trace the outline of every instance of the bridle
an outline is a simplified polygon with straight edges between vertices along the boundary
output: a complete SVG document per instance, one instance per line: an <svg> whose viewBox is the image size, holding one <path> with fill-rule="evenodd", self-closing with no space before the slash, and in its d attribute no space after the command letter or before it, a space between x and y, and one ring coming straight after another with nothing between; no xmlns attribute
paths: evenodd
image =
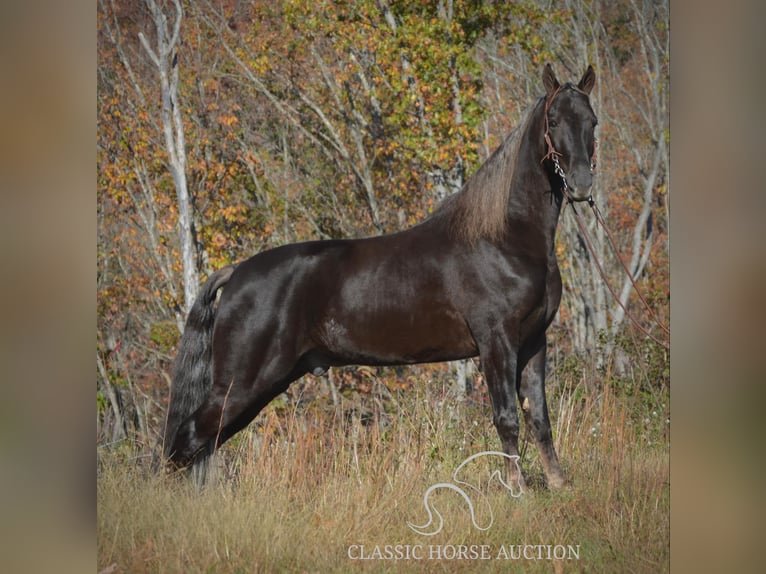
<svg viewBox="0 0 766 574"><path fill-rule="evenodd" d="M580 201L587 201L592 205L593 199L591 194L586 198L576 198L570 193L565 173L558 159L564 155L557 151L551 140L549 130L549 120L548 113L551 106L557 96L564 87L568 87L577 91L587 96L586 93L569 84L560 85L546 101L544 110L545 126L544 138L547 148L547 152L543 157L541 162L551 157L555 173L560 177L563 183L563 193L569 203ZM597 165L596 159L599 145L599 139L594 137L594 151L590 161L590 170L592 175L595 172Z"/></svg>
<svg viewBox="0 0 766 574"><path fill-rule="evenodd" d="M639 298L653 319L669 337L670 333L668 327L663 324L651 308L639 289L635 279L625 263L608 228L604 219L591 194L586 198L575 198L570 192L567 182L565 173L558 159L563 155L556 150L550 138L548 112L554 100L563 87L567 86L586 95L585 93L569 83L556 88L552 95L546 100L545 109L545 130L544 139L547 146L547 152L541 161L551 158L555 172L561 179L563 183L563 194L572 209L578 226L588 248L593 256L597 268L606 286L625 314L634 324L641 331L656 343L669 350L669 342L659 339L650 333L628 310L621 300L608 280L582 220L575 206L575 202L587 201L595 216L597 221L605 231L610 244L629 279ZM591 173L595 173L596 165L596 156L598 149L598 139L594 137L594 152L590 162Z"/></svg>

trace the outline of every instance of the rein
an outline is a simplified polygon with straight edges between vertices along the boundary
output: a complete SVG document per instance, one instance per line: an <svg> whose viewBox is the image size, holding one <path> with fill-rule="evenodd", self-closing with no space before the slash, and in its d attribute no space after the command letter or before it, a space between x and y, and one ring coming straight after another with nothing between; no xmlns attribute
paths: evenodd
<svg viewBox="0 0 766 574"><path fill-rule="evenodd" d="M567 201L571 206L577 223L602 279L611 294L626 315L637 328L654 342L668 350L670 349L669 342L660 340L650 333L635 317L622 302L607 278L581 217L575 206L575 201L569 193L565 183L564 191ZM657 325L670 336L670 331L659 319L651 308L639 289L635 279L625 263L601 214L591 195L587 200L596 217L597 221L606 232L615 255L620 262L643 305Z"/></svg>
<svg viewBox="0 0 766 574"><path fill-rule="evenodd" d="M582 199L574 198L571 194L567 182L565 173L558 159L563 155L555 149L549 135L548 112L555 98L564 86L559 86L545 103L545 130L544 139L547 146L547 152L541 161L551 158L555 173L561 178L563 185L563 194L575 215L575 219L602 279L613 297L625 314L638 329L653 341L669 351L669 342L660 340L650 333L628 310L621 300L608 280L580 215L576 208L575 203L581 201L587 201L596 218L597 222L605 231L611 247L629 279L641 302L653 320L669 337L671 331L658 318L639 289L635 279L618 250L612 234L594 200L592 195ZM598 139L595 139L594 153L591 159L591 172L595 171L596 165L596 155L598 148Z"/></svg>

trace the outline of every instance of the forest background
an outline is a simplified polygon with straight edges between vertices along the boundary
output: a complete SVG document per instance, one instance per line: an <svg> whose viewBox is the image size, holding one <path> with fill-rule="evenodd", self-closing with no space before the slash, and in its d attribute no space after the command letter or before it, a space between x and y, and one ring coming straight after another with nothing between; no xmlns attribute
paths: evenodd
<svg viewBox="0 0 766 574"><path fill-rule="evenodd" d="M109 442L128 436L156 440L167 398L170 366L187 311L202 279L217 268L271 247L302 240L365 236L397 231L424 219L445 195L456 192L514 127L525 109L542 93L540 70L551 61L560 78L577 79L589 63L599 74L592 101L599 119L598 173L593 192L618 241L618 246L654 311L666 325L669 319L668 217L669 213L668 12L664 2L444 2L215 2L167 3L98 1L98 267L97 390L100 439ZM569 212L562 211L557 247L564 280L563 303L551 331L552 360L595 359L600 366L616 356L621 373L630 366L625 346L644 367L650 358L657 374L651 385L666 385L668 354L638 335L600 277ZM653 334L664 336L636 300L626 276L592 217L587 218L605 269L620 298ZM350 367L338 384L358 390L365 376Z"/></svg>

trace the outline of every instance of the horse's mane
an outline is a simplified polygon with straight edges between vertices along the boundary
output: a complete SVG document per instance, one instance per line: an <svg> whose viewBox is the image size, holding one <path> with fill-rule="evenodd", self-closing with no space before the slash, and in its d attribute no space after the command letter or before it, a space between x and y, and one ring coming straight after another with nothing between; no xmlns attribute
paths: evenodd
<svg viewBox="0 0 766 574"><path fill-rule="evenodd" d="M444 199L434 212L432 217L446 219L451 233L460 239L470 243L475 243L480 239L495 241L501 239L505 231L509 198L520 145L534 111L540 102L536 102L526 113L517 126L471 178L464 185L460 191Z"/></svg>

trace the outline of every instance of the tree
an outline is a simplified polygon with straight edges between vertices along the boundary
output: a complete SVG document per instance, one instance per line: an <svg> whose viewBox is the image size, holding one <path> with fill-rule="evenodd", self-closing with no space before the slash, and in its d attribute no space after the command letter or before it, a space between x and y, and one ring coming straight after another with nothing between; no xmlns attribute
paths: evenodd
<svg viewBox="0 0 766 574"><path fill-rule="evenodd" d="M190 310L198 291L199 278L193 233L191 200L187 186L186 169L186 149L181 105L179 101L179 73L178 69L179 51L178 45L184 12L180 0L173 0L175 12L172 30L168 27L168 18L155 0L145 0L154 24L156 49L152 47L144 34L139 32L140 41L157 69L159 76L162 102L160 112L168 164L175 186L178 210L178 230L182 256L184 297L183 316Z"/></svg>

